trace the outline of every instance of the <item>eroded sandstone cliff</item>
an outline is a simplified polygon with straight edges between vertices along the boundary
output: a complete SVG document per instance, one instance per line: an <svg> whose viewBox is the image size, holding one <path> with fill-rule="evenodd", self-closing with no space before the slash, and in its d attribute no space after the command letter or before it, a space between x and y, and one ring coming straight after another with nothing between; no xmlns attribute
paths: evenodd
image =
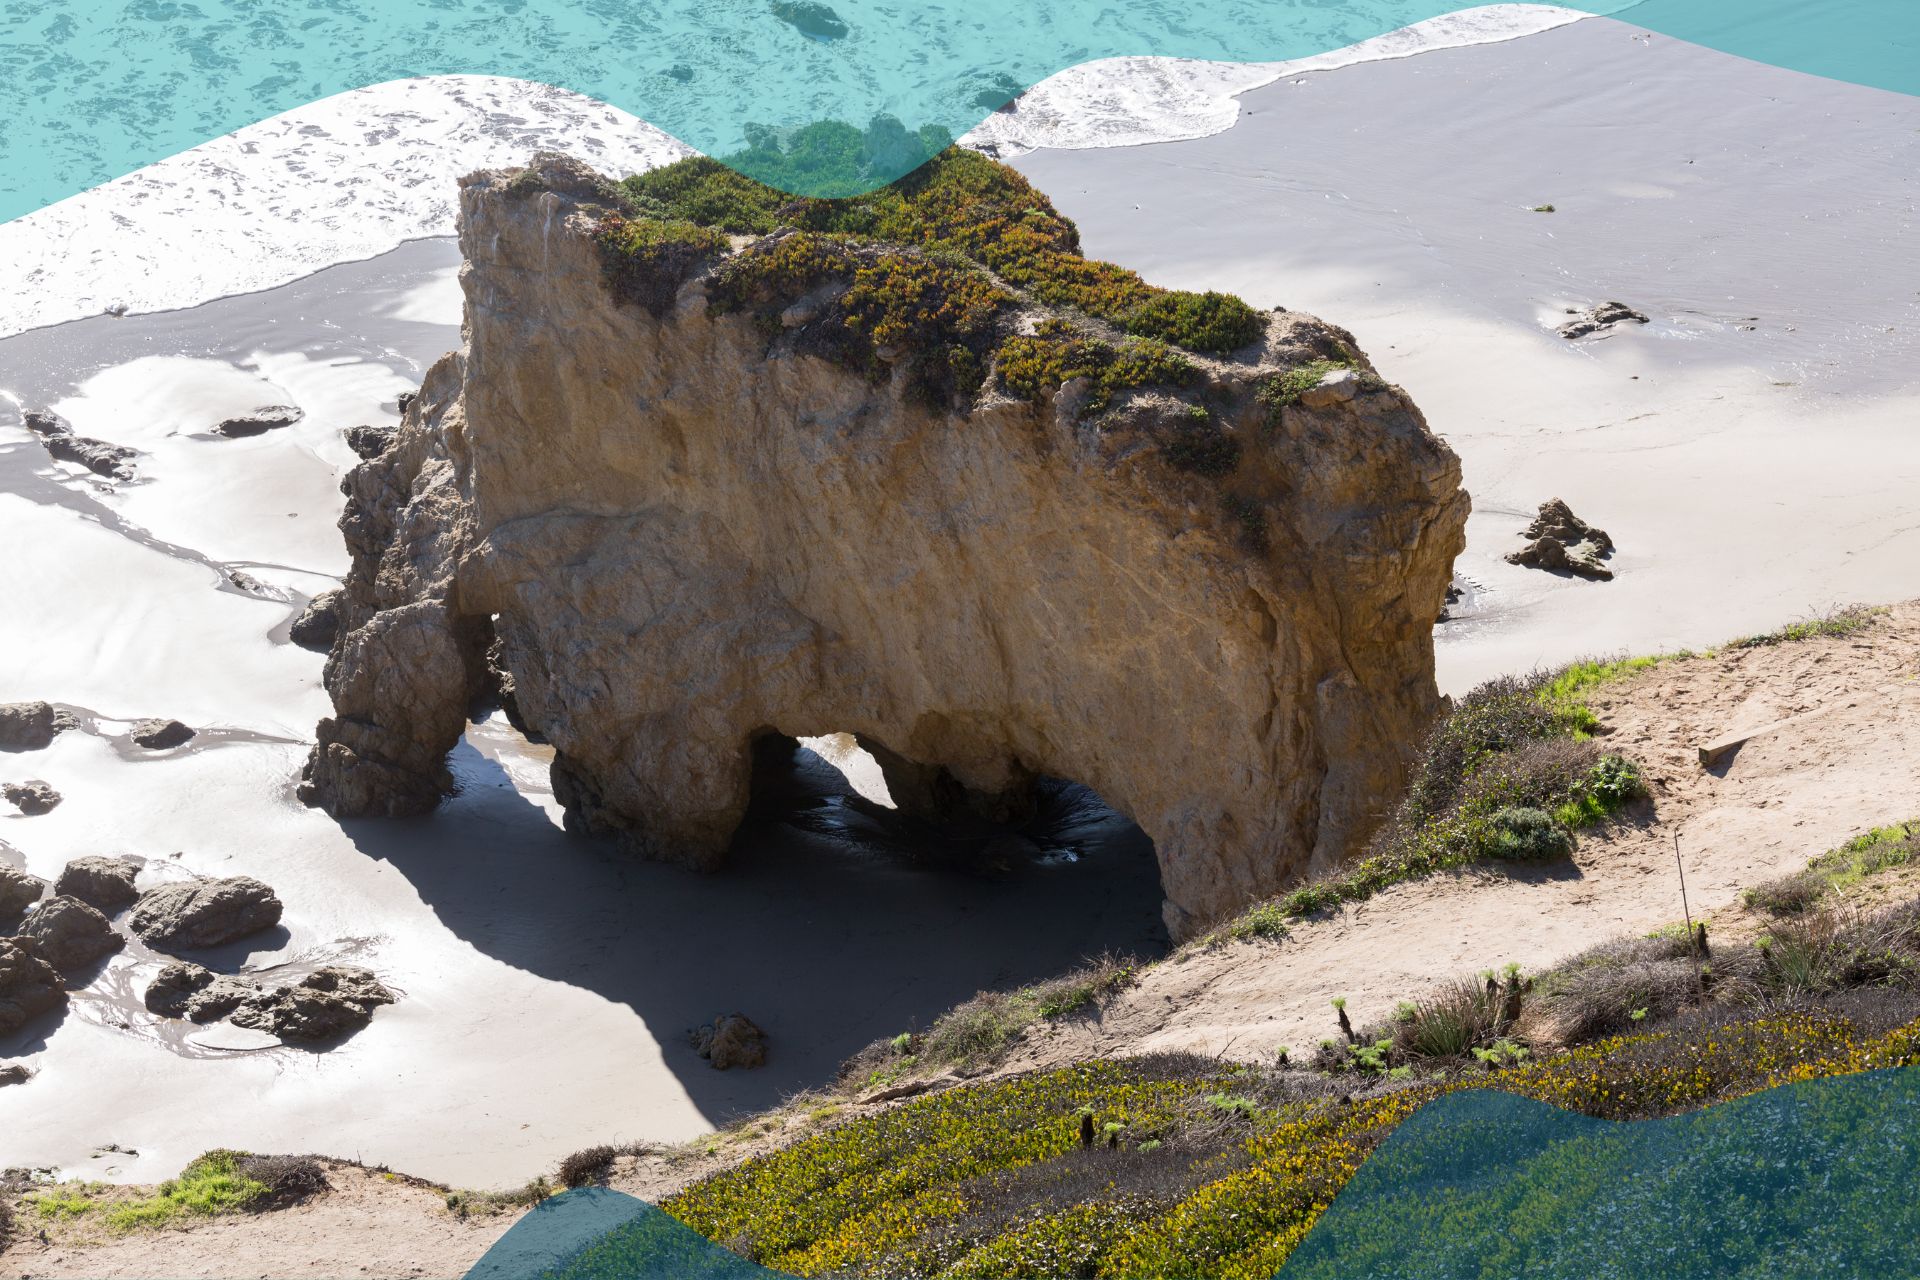
<svg viewBox="0 0 1920 1280"><path fill-rule="evenodd" d="M1468 513L1457 461L1402 392L1379 381L1344 332L1297 313L1261 315L1245 348L1218 358L1142 342L945 253L780 230L730 238L677 223L642 224L617 190L576 163L544 156L530 172L475 174L462 190L466 347L434 367L388 448L350 473L342 527L354 557L325 678L337 712L321 724L305 794L338 815L418 813L439 802L472 699L505 673L519 720L556 746L555 789L577 827L620 834L648 856L712 867L747 806L754 739L852 730L877 756L903 805L1013 811L1037 774L1084 781L1153 836L1175 936L1353 852L1397 794L1410 749L1436 709L1431 638Z"/></svg>

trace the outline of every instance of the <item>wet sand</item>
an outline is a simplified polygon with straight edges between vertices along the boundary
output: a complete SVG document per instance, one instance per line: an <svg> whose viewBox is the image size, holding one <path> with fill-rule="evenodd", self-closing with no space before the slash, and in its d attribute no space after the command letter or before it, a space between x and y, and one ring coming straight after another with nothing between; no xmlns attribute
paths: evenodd
<svg viewBox="0 0 1920 1280"><path fill-rule="evenodd" d="M51 814L25 818L0 805L0 858L46 878L83 853L145 858L142 886L192 875L252 874L275 886L288 908L281 930L203 959L287 977L329 960L368 966L403 997L358 1035L324 1053L276 1046L255 1033L155 1019L139 998L165 959L136 944L75 981L72 1008L0 1042L0 1059L23 1061L39 1074L0 1093L0 1165L53 1167L68 1175L154 1182L210 1146L326 1151L461 1185L513 1185L596 1141L685 1139L831 1076L839 1061L873 1039L925 1021L978 989L1041 978L1109 946L1147 953L1164 946L1151 848L1131 826L1062 801L1046 837L1085 856L1020 860L990 875L924 868L894 855L943 853L924 833L863 814L846 776L808 750L770 762L760 812L739 833L730 870L710 878L633 860L611 846L562 834L544 756L496 718L475 727L453 761L461 793L429 820L339 823L295 801L291 789L325 702L320 656L287 644L285 628L304 600L344 571L337 478L355 460L339 436L345 426L393 421L396 400L458 336L457 253L447 241L420 241L368 263L337 267L282 289L157 316L82 321L0 342L0 599L0 701L43 697L69 707L84 724L39 753L0 753L0 778L44 777L66 796ZM75 466L52 463L13 410L52 404L79 432L141 449L135 482L108 486ZM738 1009L770 1034L766 1069L715 1073L685 1043L686 1028ZM298 425L235 441L207 433L222 416L272 402L306 409ZM130 745L130 720L177 716L202 731L188 747L153 754ZM855 782L884 795L852 760Z"/></svg>
<svg viewBox="0 0 1920 1280"><path fill-rule="evenodd" d="M1920 534L1911 498L1920 482L1920 282L1912 268L1920 232L1920 100L1763 67L1597 18L1512 41L1304 75L1243 95L1241 122L1216 137L1116 150L1036 152L1013 161L1081 225L1085 248L1167 285L1235 290L1257 304L1311 310L1349 328L1387 378L1403 385L1461 456L1475 510L1460 567L1471 597L1437 636L1442 687L1457 692L1491 675L1590 654L1706 646L1844 602L1906 599L1920 592ZM1615 582L1583 583L1503 563L1539 503L1557 495L1616 539ZM1568 311L1613 298L1649 314L1652 323L1573 343L1553 333Z"/></svg>

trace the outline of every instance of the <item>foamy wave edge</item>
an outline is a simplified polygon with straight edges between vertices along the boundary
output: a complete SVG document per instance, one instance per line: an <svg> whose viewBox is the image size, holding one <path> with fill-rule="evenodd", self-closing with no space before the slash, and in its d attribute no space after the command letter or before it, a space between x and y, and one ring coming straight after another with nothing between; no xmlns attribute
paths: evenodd
<svg viewBox="0 0 1920 1280"><path fill-rule="evenodd" d="M111 311L131 314L179 309L226 296L274 288L335 264L372 258L412 239L452 235L457 211L456 179L467 172L522 163L537 150L565 150L612 174L639 172L694 154L693 149L628 112L553 86L500 77L461 75L398 80L338 94L244 128L0 226L0 260L15 264L15 287L0 296L0 337ZM1053 75L964 137L961 143L1004 158L1036 149L1129 146L1207 136L1232 127L1239 115L1238 96L1285 77L1536 34L1592 15L1547 4L1497 4L1437 17L1336 51L1280 63L1229 63L1158 57L1126 57L1091 61Z"/></svg>

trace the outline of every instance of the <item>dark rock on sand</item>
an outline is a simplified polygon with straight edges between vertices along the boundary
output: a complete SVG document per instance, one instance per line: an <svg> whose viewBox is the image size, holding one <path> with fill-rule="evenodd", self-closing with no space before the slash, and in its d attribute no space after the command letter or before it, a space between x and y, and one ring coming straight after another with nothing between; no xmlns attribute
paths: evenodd
<svg viewBox="0 0 1920 1280"><path fill-rule="evenodd" d="M98 910L75 898L56 896L39 904L26 918L17 935L33 943L34 953L62 974L79 969L121 949L126 943Z"/></svg>
<svg viewBox="0 0 1920 1280"><path fill-rule="evenodd" d="M0 1066L0 1087L25 1083L35 1074L31 1069L21 1064L6 1064Z"/></svg>
<svg viewBox="0 0 1920 1280"><path fill-rule="evenodd" d="M34 816L48 813L61 802L62 796L45 782L40 780L30 780L25 782L0 784L0 796L16 806L23 815Z"/></svg>
<svg viewBox="0 0 1920 1280"><path fill-rule="evenodd" d="M339 628L341 593L336 589L320 593L313 598L290 626L289 637L293 643L305 649L324 653L331 649Z"/></svg>
<svg viewBox="0 0 1920 1280"><path fill-rule="evenodd" d="M1597 305L1575 319L1560 326L1558 331L1563 338L1575 339L1613 328L1622 323L1649 324L1649 317L1616 301L1607 301Z"/></svg>
<svg viewBox="0 0 1920 1280"><path fill-rule="evenodd" d="M39 750L49 746L58 732L73 727L72 719L43 700L0 705L0 750L19 751Z"/></svg>
<svg viewBox="0 0 1920 1280"><path fill-rule="evenodd" d="M690 1033L690 1038L697 1052L717 1070L726 1070L734 1067L755 1068L765 1065L766 1037L764 1032L743 1015L735 1013L721 1016Z"/></svg>
<svg viewBox="0 0 1920 1280"><path fill-rule="evenodd" d="M0 939L0 1035L11 1034L35 1018L64 1006L68 1002L65 983L53 966L36 953L35 943L19 938Z"/></svg>
<svg viewBox="0 0 1920 1280"><path fill-rule="evenodd" d="M418 397L418 392L407 392L400 395L397 399L397 406L399 414L404 417Z"/></svg>
<svg viewBox="0 0 1920 1280"><path fill-rule="evenodd" d="M195 736L195 731L180 721L174 720L148 719L137 722L133 727L131 738L136 745L153 750L166 750L182 745Z"/></svg>
<svg viewBox="0 0 1920 1280"><path fill-rule="evenodd" d="M56 415L46 411L29 410L23 415L26 425L38 438L50 456L60 460L75 462L106 478L128 480L135 476L129 461L138 455L137 450L74 434L70 426Z"/></svg>
<svg viewBox="0 0 1920 1280"><path fill-rule="evenodd" d="M851 30L832 8L815 0L775 0L771 7L774 16L808 35L823 39L839 39L848 35Z"/></svg>
<svg viewBox="0 0 1920 1280"><path fill-rule="evenodd" d="M244 876L164 885L141 894L127 923L134 933L149 945L163 950L208 948L244 938L273 927L281 920L283 905L269 886L253 878Z"/></svg>
<svg viewBox="0 0 1920 1280"><path fill-rule="evenodd" d="M46 886L44 882L26 873L0 864L0 925L16 920L40 898Z"/></svg>
<svg viewBox="0 0 1920 1280"><path fill-rule="evenodd" d="M182 1018L198 1023L210 1022L226 1016L246 1002L261 995L257 985L243 978L216 974L197 964L178 961L166 966L145 992L144 1004L149 1011L164 1017Z"/></svg>
<svg viewBox="0 0 1920 1280"><path fill-rule="evenodd" d="M346 429L345 438L350 448L363 460L375 459L385 453L396 437L397 429L392 427L381 427L369 425L360 425ZM411 397L402 397L410 401Z"/></svg>
<svg viewBox="0 0 1920 1280"><path fill-rule="evenodd" d="M1573 514L1565 502L1557 498L1542 504L1535 519L1523 533L1529 545L1505 557L1508 563L1604 581L1612 579L1614 573L1601 562L1614 551L1614 543L1606 531L1590 525Z"/></svg>
<svg viewBox="0 0 1920 1280"><path fill-rule="evenodd" d="M248 414L225 420L214 427L214 433L230 438L249 437L293 425L304 417L304 411L294 406L261 406Z"/></svg>
<svg viewBox="0 0 1920 1280"><path fill-rule="evenodd" d="M287 1041L310 1043L331 1040L356 1032L368 1024L376 1007L395 1002L396 996L365 970L348 967L327 967L315 971L296 985L253 997L228 1019L234 1025L267 1032Z"/></svg>
<svg viewBox="0 0 1920 1280"><path fill-rule="evenodd" d="M114 912L134 902L139 894L134 884L140 867L128 859L98 856L76 858L67 864L53 886L57 894L77 899L103 912Z"/></svg>

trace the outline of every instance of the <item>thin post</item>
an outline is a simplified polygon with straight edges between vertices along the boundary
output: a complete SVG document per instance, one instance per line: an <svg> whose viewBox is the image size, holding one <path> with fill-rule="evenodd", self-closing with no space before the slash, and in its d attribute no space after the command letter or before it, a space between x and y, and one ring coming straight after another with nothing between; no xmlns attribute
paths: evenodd
<svg viewBox="0 0 1920 1280"><path fill-rule="evenodd" d="M1679 874L1679 880L1683 903L1683 912L1685 916L1689 940L1693 940L1694 930L1687 898L1684 876L1684 868L1681 856L1679 836L1677 828L1673 836L1677 870Z"/></svg>

